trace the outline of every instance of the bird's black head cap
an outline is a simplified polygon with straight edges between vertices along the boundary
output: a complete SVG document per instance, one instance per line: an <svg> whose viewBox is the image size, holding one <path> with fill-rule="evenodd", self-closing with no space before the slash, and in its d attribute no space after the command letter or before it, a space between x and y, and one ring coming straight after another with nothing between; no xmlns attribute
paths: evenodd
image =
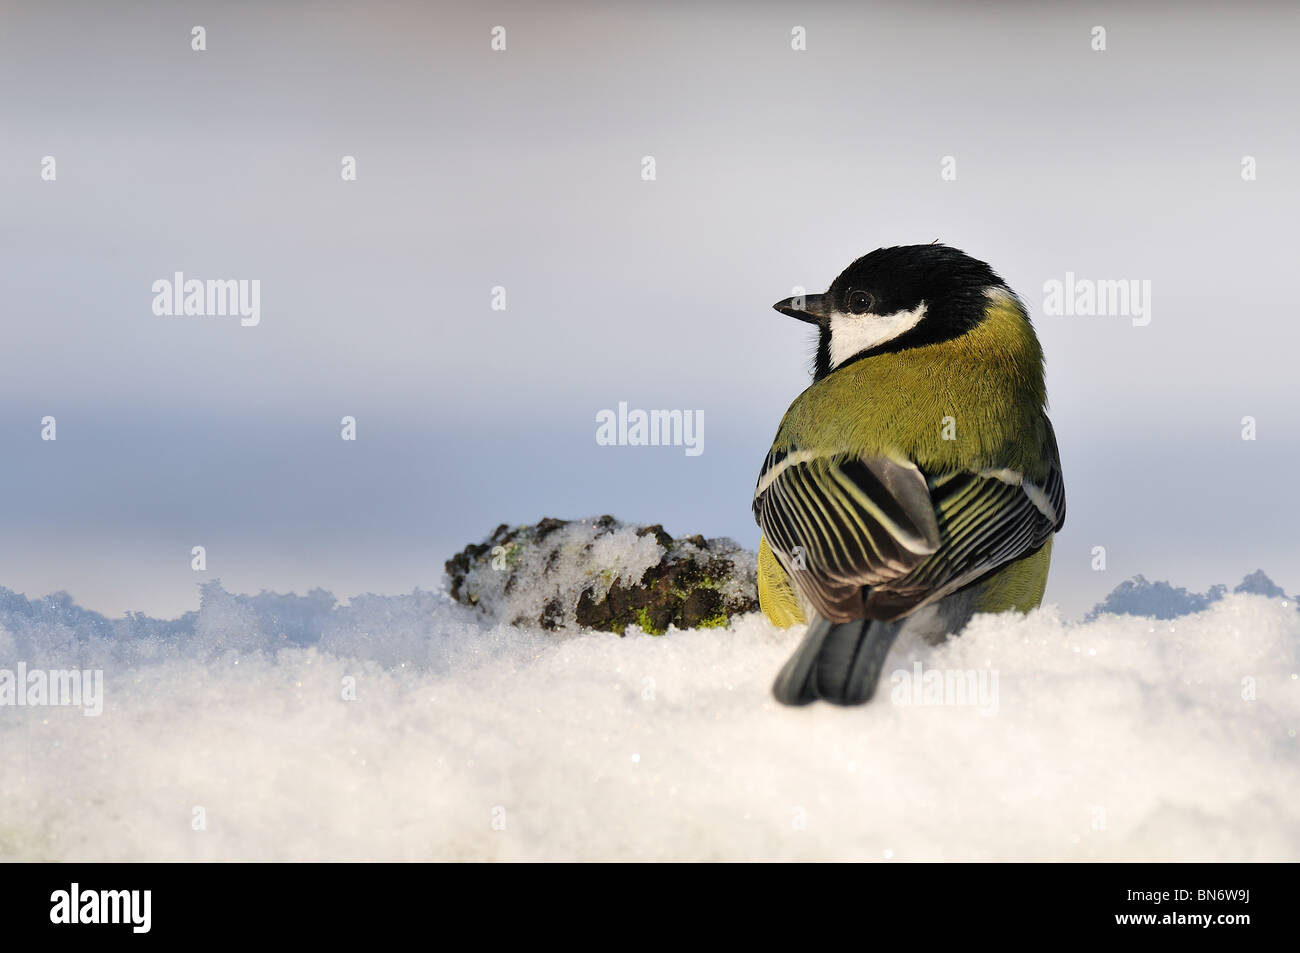
<svg viewBox="0 0 1300 953"><path fill-rule="evenodd" d="M868 356L904 350L955 338L965 334L985 318L990 289L1002 290L1015 298L1003 280L990 266L950 246L935 244L880 248L854 261L834 281L826 293L778 302L777 310L820 326L814 378L818 380L838 368Z"/></svg>

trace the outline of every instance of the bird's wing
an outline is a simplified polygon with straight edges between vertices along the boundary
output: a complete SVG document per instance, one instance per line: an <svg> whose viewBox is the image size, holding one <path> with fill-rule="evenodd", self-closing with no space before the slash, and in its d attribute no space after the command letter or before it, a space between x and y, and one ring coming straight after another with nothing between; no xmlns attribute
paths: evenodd
<svg viewBox="0 0 1300 953"><path fill-rule="evenodd" d="M956 471L933 477L928 481L943 539L942 545L912 571L870 594L867 603L878 617L888 618L943 598L1004 565L1039 549L1063 523L1065 503L1060 467L1054 464L1043 482L1035 482L1012 470Z"/></svg>
<svg viewBox="0 0 1300 953"><path fill-rule="evenodd" d="M760 476L753 505L756 518L776 556L820 615L837 622L865 616L864 587L878 587L909 574L938 550L942 539L924 474L913 464L881 458L858 458L843 454L830 456L799 450L770 452Z"/></svg>
<svg viewBox="0 0 1300 953"><path fill-rule="evenodd" d="M769 454L756 491L753 510L776 556L820 615L835 622L861 618L896 618L959 589L995 569L1040 547L1064 521L1064 490L1054 439L1048 431L1051 466L1045 479L1038 484L1009 469L957 470L928 477L913 464L884 459L818 455L808 451Z"/></svg>

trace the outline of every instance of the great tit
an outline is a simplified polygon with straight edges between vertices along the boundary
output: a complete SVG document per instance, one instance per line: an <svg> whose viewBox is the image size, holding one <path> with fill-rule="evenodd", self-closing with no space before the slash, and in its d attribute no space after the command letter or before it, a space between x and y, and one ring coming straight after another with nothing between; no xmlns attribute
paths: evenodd
<svg viewBox="0 0 1300 953"><path fill-rule="evenodd" d="M801 705L820 699L847 706L871 699L890 647L903 631L934 643L959 632L976 612L1028 611L1042 602L1054 533L1064 525L1065 501L1059 454L1046 405L1042 350L1021 300L987 264L941 244L881 248L853 262L823 294L786 298L774 309L818 327L813 382L786 411L758 479L752 508L761 530L758 579L761 609L778 626L808 621L807 635L775 680L774 695L784 704Z"/></svg>

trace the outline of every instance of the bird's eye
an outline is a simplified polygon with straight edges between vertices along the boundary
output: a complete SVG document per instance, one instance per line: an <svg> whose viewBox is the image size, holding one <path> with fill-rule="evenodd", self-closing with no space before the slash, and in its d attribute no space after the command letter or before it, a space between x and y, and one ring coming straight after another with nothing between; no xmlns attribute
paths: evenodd
<svg viewBox="0 0 1300 953"><path fill-rule="evenodd" d="M848 297L848 306L851 313L856 314L865 314L871 310L875 302L873 297L870 293L863 291L858 290L851 291Z"/></svg>

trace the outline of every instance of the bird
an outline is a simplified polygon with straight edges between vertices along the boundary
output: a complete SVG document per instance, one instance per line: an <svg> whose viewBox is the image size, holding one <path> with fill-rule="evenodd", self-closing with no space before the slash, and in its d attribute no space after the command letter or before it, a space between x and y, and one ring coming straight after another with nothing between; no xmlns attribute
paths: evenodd
<svg viewBox="0 0 1300 953"><path fill-rule="evenodd" d="M1047 412L1043 351L1024 303L989 265L943 243L883 247L853 261L822 294L797 295L774 304L776 311L817 327L812 383L789 406L761 468L752 505L761 534L758 557L759 608L778 627L807 622L804 638L774 680L773 694L783 704L863 704L872 698L891 645L903 633L936 644L959 633L975 613L1028 612L1043 601L1053 537L1065 524L1065 492L1057 440Z"/></svg>

